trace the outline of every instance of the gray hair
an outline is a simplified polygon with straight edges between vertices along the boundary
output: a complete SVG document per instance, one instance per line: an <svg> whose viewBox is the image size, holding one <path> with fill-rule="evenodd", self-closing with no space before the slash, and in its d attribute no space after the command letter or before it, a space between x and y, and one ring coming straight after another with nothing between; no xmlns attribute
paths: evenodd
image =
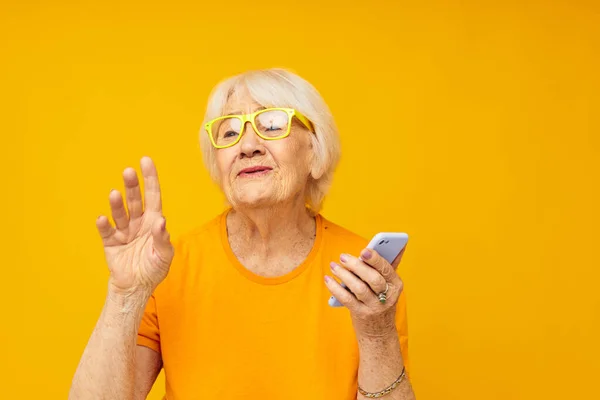
<svg viewBox="0 0 600 400"><path fill-rule="evenodd" d="M311 211L316 214L321 210L324 198L331 185L334 171L339 161L340 155L340 143L338 129L327 105L317 90L308 82L299 76L284 69L275 68L271 69L249 71L226 79L219 83L212 91L210 95L200 134L200 142L204 162L213 181L220 183L215 160L215 151L204 128L205 123L217 117L221 116L228 99L237 88L245 87L256 102L266 107L288 107L297 109L311 121L314 127L315 135L311 135L314 154L313 159L315 163L312 167L312 174L308 181L305 202Z"/></svg>

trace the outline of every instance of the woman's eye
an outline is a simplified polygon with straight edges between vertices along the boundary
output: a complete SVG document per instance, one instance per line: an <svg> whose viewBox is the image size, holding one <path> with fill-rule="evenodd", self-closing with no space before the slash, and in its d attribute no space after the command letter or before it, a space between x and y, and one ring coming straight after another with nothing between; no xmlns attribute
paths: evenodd
<svg viewBox="0 0 600 400"><path fill-rule="evenodd" d="M273 125L269 127L265 130L270 131L282 130L281 129L281 128L277 126L273 126Z"/></svg>
<svg viewBox="0 0 600 400"><path fill-rule="evenodd" d="M225 133L223 137L227 138L228 137L232 137L237 135L238 133L234 131L229 131L225 132Z"/></svg>

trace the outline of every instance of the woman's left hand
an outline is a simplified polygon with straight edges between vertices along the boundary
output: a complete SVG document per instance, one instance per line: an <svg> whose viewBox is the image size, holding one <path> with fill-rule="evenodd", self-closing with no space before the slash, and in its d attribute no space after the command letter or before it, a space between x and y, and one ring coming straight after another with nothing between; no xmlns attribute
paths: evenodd
<svg viewBox="0 0 600 400"><path fill-rule="evenodd" d="M332 273L340 279L351 291L350 292L329 276L325 276L325 283L332 294L350 311L355 331L358 337L381 337L395 331L396 327L395 323L396 305L403 289L403 283L396 271L404 252L404 248L391 265L374 250L364 249L361 253L359 258L346 254L340 255L340 264L334 262L330 264ZM386 291L387 286L386 298L384 303L380 302L378 295Z"/></svg>

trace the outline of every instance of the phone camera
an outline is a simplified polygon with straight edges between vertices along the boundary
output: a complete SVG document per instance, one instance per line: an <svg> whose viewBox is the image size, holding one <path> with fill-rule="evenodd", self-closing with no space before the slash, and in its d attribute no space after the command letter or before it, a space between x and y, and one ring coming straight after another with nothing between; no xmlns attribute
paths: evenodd
<svg viewBox="0 0 600 400"><path fill-rule="evenodd" d="M379 245L381 245L385 243L385 240L381 240L379 243Z"/></svg>

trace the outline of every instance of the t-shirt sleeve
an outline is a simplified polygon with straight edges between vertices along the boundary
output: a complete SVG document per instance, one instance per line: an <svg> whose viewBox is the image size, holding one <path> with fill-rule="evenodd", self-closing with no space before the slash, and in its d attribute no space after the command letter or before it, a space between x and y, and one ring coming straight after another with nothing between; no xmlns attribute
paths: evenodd
<svg viewBox="0 0 600 400"><path fill-rule="evenodd" d="M137 344L147 347L160 353L161 350L160 345L160 335L156 307L156 300L154 294L153 294L147 303L143 317L139 327L137 339Z"/></svg>
<svg viewBox="0 0 600 400"><path fill-rule="evenodd" d="M409 375L409 362L408 339L408 330L407 313L406 294L404 290L401 294L397 304L396 317L396 327L398 332L403 359L406 370L407 375Z"/></svg>

